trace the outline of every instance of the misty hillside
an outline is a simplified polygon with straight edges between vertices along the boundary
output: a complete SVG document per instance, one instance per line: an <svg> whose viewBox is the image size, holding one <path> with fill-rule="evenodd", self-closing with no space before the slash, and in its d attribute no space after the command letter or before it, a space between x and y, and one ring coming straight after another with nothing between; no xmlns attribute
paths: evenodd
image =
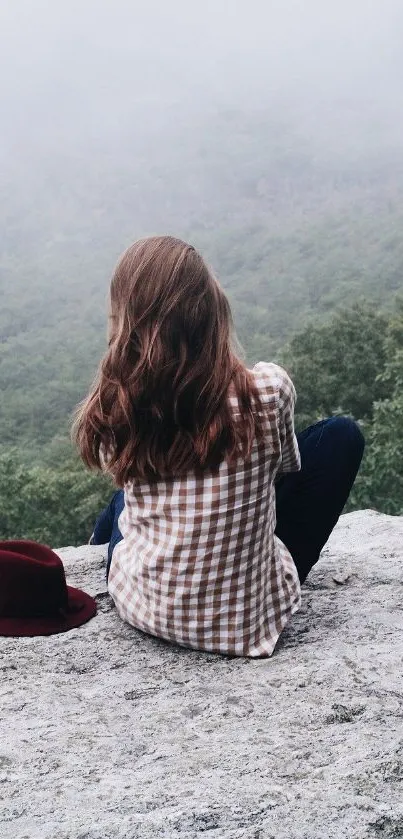
<svg viewBox="0 0 403 839"><path fill-rule="evenodd" d="M369 149L360 155L355 145L347 146L338 155L306 135L294 121L277 122L269 109L246 111L211 112L179 126L174 119L155 163L146 148L131 152L130 137L121 137L116 155L94 142L87 154L61 153L58 148L32 150L33 160L13 172L13 188L3 183L1 196L3 240L1 263L3 302L0 318L2 342L2 386L9 395L0 408L0 425L3 441L35 439L43 443L58 431L76 402L82 397L105 344L105 314L107 289L113 265L121 250L140 235L165 231L191 239L210 261L231 298L238 332L251 362L271 355L312 316L325 316L337 306L363 296L386 306L402 286L403 152L398 148ZM351 113L340 104L338 120L345 124ZM360 128L365 135L365 118Z"/></svg>

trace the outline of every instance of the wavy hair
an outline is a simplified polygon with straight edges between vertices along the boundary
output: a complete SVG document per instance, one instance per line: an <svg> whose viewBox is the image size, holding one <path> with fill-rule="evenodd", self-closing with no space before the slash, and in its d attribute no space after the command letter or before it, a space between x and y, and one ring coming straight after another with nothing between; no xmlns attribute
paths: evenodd
<svg viewBox="0 0 403 839"><path fill-rule="evenodd" d="M77 409L73 434L84 462L90 467L108 470L119 487L132 480L154 480L179 476L191 470L215 469L225 458L230 464L249 455L254 439L262 434L259 396L251 374L235 354L231 313L226 296L199 253L191 246L173 237L163 236L139 240L126 250L116 267L111 283L109 345L89 395ZM236 397L237 409L230 405L229 395Z"/></svg>

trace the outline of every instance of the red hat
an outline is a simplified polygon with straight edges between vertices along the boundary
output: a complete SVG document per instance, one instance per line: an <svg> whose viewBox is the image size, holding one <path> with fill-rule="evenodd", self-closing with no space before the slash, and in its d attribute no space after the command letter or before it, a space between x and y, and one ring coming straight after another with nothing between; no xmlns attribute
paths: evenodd
<svg viewBox="0 0 403 839"><path fill-rule="evenodd" d="M67 631L86 622L96 614L96 601L83 591L66 585L65 573L62 561L50 548L31 541L0 541L0 635L17 637L49 635Z"/></svg>

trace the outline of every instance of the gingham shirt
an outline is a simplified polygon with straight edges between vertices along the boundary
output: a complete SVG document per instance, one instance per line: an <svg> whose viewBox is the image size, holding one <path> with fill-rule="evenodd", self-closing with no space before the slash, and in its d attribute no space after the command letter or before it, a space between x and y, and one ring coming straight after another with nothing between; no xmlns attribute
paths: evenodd
<svg viewBox="0 0 403 839"><path fill-rule="evenodd" d="M250 457L230 467L224 460L215 472L207 471L201 476L190 473L183 477L151 483L133 482L125 486L125 506L118 522L123 538L114 549L109 577L109 591L123 620L143 631L185 646L232 655L258 657L271 655L280 634L290 617L300 606L300 587L297 571L290 554L274 533L276 521L274 480L280 473L296 471L300 468L300 457L293 424L295 392L292 382L284 370L274 364L260 363L253 369L266 420L265 441L254 443ZM236 398L230 397L232 408L237 409Z"/></svg>

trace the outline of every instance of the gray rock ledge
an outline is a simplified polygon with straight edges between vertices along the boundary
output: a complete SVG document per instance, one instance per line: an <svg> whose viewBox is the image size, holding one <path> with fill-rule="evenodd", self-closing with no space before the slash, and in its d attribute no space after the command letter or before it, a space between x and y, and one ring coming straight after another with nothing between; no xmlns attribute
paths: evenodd
<svg viewBox="0 0 403 839"><path fill-rule="evenodd" d="M317 567L304 588L303 605L284 634L272 660L229 659L174 647L139 633L121 622L106 591L104 576L105 549L87 547L60 549L69 582L97 596L99 615L82 628L50 638L1 639L0 792L0 837L6 839L193 839L203 834L213 839L403 839L403 697L402 674L403 640L403 520L366 511L343 516Z"/></svg>

